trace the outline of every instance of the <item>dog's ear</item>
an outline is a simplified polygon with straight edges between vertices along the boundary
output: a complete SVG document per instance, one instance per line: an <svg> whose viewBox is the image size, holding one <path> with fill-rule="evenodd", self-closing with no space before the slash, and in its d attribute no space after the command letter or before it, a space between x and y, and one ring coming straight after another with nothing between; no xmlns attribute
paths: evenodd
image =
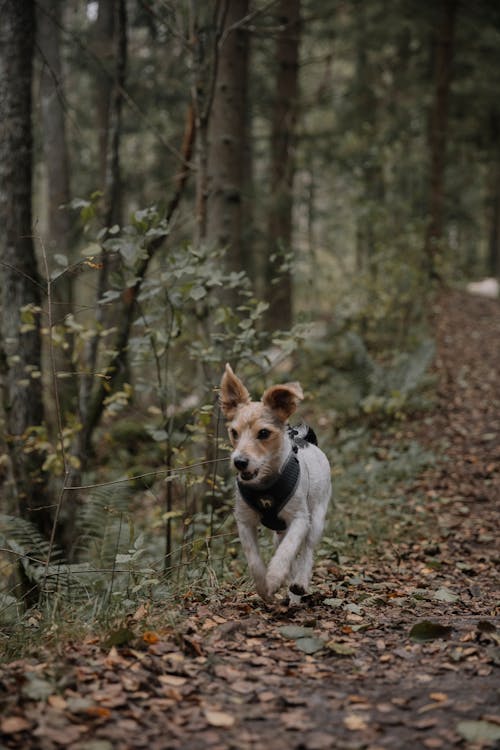
<svg viewBox="0 0 500 750"><path fill-rule="evenodd" d="M286 421L291 414L295 411L299 403L304 397L302 389L298 382L275 385L266 390L262 398L263 403L274 412L275 412L280 420Z"/></svg>
<svg viewBox="0 0 500 750"><path fill-rule="evenodd" d="M237 407L242 404L250 403L251 400L249 392L240 380L235 374L229 364L226 364L225 371L221 381L220 390L220 403L221 409L226 419L230 420L234 417Z"/></svg>

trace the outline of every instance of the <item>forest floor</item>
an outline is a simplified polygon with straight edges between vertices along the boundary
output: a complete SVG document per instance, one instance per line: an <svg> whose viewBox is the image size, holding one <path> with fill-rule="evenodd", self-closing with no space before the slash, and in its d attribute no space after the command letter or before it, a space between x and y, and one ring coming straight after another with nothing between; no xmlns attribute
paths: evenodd
<svg viewBox="0 0 500 750"><path fill-rule="evenodd" d="M408 542L395 542L346 566L321 559L316 567L313 595L301 607L267 606L246 592L225 588L216 601L202 602L186 597L175 625L141 632L141 611L136 615L136 639L124 646L103 644L96 638L64 643L0 667L1 748L99 750L138 748L183 750L267 747L271 750L472 748L500 746L500 558L498 516L500 493L500 310L498 302L449 291L437 303L434 320L438 348L435 367L439 382L435 409L405 422L399 431L429 447L439 459L403 488L409 513L427 533L409 535ZM381 444L395 438L380 433Z"/></svg>

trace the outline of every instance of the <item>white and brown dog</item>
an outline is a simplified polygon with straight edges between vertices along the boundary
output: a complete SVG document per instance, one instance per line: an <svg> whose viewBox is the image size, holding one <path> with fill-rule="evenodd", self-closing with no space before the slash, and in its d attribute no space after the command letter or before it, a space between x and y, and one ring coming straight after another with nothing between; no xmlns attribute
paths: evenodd
<svg viewBox="0 0 500 750"><path fill-rule="evenodd" d="M296 604L307 591L312 573L313 551L322 534L331 491L331 480L329 463L324 453L317 447L314 432L304 425L294 429L288 425L288 419L303 398L303 393L299 383L288 383L271 387L265 391L260 402L252 401L247 389L227 363L221 383L220 405L228 424L229 437L233 448L231 460L238 473L235 512L240 540L259 595L269 601L283 584L289 583L290 600ZM257 533L259 522L274 530L275 552L266 569L258 548Z"/></svg>

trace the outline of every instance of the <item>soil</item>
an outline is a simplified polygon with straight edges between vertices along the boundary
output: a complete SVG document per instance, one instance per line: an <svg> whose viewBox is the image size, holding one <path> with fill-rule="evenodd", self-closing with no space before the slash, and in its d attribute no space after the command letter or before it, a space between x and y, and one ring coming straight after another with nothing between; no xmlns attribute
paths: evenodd
<svg viewBox="0 0 500 750"><path fill-rule="evenodd" d="M182 622L153 631L140 631L142 612L136 613L133 638L117 636L104 645L94 640L60 645L57 656L18 660L0 668L1 748L99 750L138 748L183 750L267 747L271 750L354 750L500 747L500 641L498 509L500 496L500 310L499 302L447 291L433 311L438 348L435 366L439 381L437 403L432 412L406 422L401 431L430 447L440 459L404 489L409 513L426 532L364 556L348 566L322 561L315 567L314 592L301 607L267 606L254 596L234 589L222 591L217 602L204 603L186 597Z"/></svg>

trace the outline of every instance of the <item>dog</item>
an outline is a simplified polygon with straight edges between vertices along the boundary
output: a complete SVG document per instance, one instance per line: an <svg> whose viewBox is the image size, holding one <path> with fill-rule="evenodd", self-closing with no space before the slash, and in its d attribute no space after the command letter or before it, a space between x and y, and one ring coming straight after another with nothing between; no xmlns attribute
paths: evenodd
<svg viewBox="0 0 500 750"><path fill-rule="evenodd" d="M314 432L305 425L295 428L289 427L288 420L304 396L300 384L295 382L272 386L265 391L260 402L252 400L247 389L227 363L220 385L220 407L225 418L232 447L231 460L237 472L235 514L240 540L257 592L263 600L270 601L284 584L289 584L289 603L299 603L308 590L312 573L314 549L321 537L331 493L331 474L328 459L318 447ZM258 528L260 522L274 531L274 553L266 569L258 548Z"/></svg>

